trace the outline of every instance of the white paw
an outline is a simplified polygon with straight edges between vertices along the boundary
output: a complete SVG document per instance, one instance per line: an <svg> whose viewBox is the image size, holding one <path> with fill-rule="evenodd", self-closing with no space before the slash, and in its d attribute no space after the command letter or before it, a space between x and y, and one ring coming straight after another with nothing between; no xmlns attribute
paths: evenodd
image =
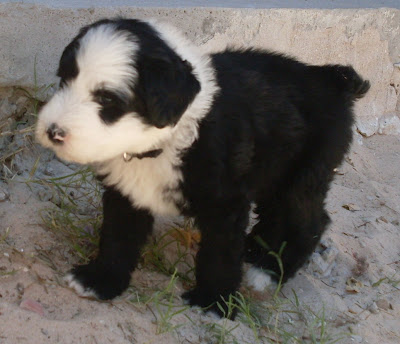
<svg viewBox="0 0 400 344"><path fill-rule="evenodd" d="M255 267L250 265L245 274L244 279L247 285L253 289L257 291L263 291L269 286L274 283L273 282L270 275L260 268Z"/></svg>
<svg viewBox="0 0 400 344"><path fill-rule="evenodd" d="M69 288L73 289L79 296L87 298L98 298L96 294L93 290L86 288L78 281L76 280L74 275L72 273L68 273L64 278L64 280L67 284Z"/></svg>

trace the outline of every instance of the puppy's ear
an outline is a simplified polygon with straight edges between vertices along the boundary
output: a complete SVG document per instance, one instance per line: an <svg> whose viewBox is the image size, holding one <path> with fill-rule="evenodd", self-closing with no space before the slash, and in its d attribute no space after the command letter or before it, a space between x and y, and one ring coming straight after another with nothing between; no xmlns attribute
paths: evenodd
<svg viewBox="0 0 400 344"><path fill-rule="evenodd" d="M175 125L201 88L199 83L192 71L192 66L186 61L181 60L177 55L166 52L160 49L147 54L141 60L138 67L139 73L139 86L136 90L136 95L141 101L139 112L145 117L147 122L159 128L169 125Z"/></svg>

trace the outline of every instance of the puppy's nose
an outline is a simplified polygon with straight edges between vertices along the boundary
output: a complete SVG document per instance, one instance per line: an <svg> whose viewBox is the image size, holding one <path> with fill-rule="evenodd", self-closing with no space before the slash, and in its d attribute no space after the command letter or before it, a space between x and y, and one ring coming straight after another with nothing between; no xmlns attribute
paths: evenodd
<svg viewBox="0 0 400 344"><path fill-rule="evenodd" d="M46 131L47 134L50 140L54 143L63 143L66 133L63 129L59 128L57 124L54 123L50 125Z"/></svg>

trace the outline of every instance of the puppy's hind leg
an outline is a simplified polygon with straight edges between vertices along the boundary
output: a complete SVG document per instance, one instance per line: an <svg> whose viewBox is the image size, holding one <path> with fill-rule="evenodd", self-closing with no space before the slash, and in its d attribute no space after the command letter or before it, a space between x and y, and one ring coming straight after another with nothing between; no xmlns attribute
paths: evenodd
<svg viewBox="0 0 400 344"><path fill-rule="evenodd" d="M70 287L76 290L81 296L90 297L95 297L101 299L111 299L119 295L128 287L130 279L130 274L136 267L140 254L140 250L145 243L148 236L151 233L153 224L153 217L147 210L137 209L133 208L129 200L114 189L108 187L103 196L103 208L104 218L100 235L100 243L98 256L88 264L74 267L67 276L66 280Z"/></svg>
<svg viewBox="0 0 400 344"><path fill-rule="evenodd" d="M250 266L246 272L245 279L247 285L258 291L262 291L271 284L272 280L278 280L280 276L280 270L278 262L271 254L271 252L278 253L282 246L286 237L285 233L286 229L284 222L282 222L282 207L284 206L281 194L276 193L259 199L257 202L257 206L254 211L258 216L258 221L254 226L250 234L246 237L245 252L245 262L250 263Z"/></svg>
<svg viewBox="0 0 400 344"><path fill-rule="evenodd" d="M291 277L302 267L317 245L330 220L324 208L324 201L327 189L328 179L324 182L319 181L318 186L300 182L294 182L274 197L270 197L266 200L259 200L257 211L259 215L259 221L246 239L245 261L252 264L252 266L270 272L273 279L278 280L282 277L283 283ZM257 283L249 281L251 285L258 289ZM283 268L282 272L279 263L282 263ZM281 251L280 257L275 256ZM254 272L254 269L249 271Z"/></svg>

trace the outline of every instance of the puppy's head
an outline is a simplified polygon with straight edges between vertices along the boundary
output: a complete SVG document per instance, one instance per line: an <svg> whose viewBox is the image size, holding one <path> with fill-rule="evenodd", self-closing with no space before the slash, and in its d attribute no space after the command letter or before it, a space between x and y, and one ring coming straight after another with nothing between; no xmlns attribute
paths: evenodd
<svg viewBox="0 0 400 344"><path fill-rule="evenodd" d="M65 49L60 60L58 72L60 79L59 90L40 112L36 132L37 138L41 144L54 150L58 156L66 160L84 164L104 161L126 153L142 153L156 148L171 137L174 127L200 90L200 84L190 64L174 51L151 24L135 20L103 20L83 28L80 32Z"/></svg>

